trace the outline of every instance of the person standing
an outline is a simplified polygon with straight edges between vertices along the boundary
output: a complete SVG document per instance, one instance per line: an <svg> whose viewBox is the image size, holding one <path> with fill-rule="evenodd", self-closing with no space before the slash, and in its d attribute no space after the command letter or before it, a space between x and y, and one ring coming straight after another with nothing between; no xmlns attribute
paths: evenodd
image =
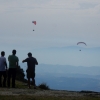
<svg viewBox="0 0 100 100"><path fill-rule="evenodd" d="M36 88L35 79L35 65L38 65L37 59L33 57L32 58L32 53L29 52L28 54L28 58L27 58L21 62L24 62L22 63L27 62L27 68L26 72L27 72L28 83L29 89L30 87L30 79L32 78L34 89Z"/></svg>
<svg viewBox="0 0 100 100"><path fill-rule="evenodd" d="M16 74L16 69L18 66L19 59L16 55L16 50L12 50L12 55L9 55L8 58L9 64L8 77L8 87L10 87L10 80L12 77L12 88L15 88L15 84Z"/></svg>
<svg viewBox="0 0 100 100"><path fill-rule="evenodd" d="M1 52L1 57L0 57L0 87L4 86L3 87L6 87L6 78L7 78L7 73L6 72L7 71L7 63L6 63L6 58L4 57L5 56L5 52L4 51ZM3 76L3 82L2 82L2 76ZM2 84L3 83L3 84Z"/></svg>

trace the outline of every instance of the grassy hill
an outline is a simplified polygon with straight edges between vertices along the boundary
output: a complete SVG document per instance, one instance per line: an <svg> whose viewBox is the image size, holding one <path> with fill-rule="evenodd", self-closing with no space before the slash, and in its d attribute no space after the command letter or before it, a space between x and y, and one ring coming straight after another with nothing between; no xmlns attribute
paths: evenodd
<svg viewBox="0 0 100 100"><path fill-rule="evenodd" d="M0 88L0 100L100 100L100 94L99 92L87 91L71 91L65 90L67 91L63 90L55 90L47 89L49 90L42 89L38 86L37 85L37 89L34 89L32 85L31 88L32 89L28 89L27 83L19 82L21 81L16 81L16 88Z"/></svg>

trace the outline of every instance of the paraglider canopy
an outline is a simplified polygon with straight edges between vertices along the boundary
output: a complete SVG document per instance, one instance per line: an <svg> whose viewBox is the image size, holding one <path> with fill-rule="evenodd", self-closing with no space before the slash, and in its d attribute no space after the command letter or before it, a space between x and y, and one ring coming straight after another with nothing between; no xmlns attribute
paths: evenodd
<svg viewBox="0 0 100 100"><path fill-rule="evenodd" d="M36 25L36 21L32 21L33 24ZM33 31L35 31L34 28Z"/></svg>
<svg viewBox="0 0 100 100"><path fill-rule="evenodd" d="M32 24L33 22L36 26L36 21L32 21Z"/></svg>
<svg viewBox="0 0 100 100"><path fill-rule="evenodd" d="M85 42L78 42L77 45L80 44L85 44L87 46Z"/></svg>
<svg viewBox="0 0 100 100"><path fill-rule="evenodd" d="M87 46L85 42L78 42L77 45L81 44L85 44L83 45ZM81 51L81 50L82 49L78 50Z"/></svg>

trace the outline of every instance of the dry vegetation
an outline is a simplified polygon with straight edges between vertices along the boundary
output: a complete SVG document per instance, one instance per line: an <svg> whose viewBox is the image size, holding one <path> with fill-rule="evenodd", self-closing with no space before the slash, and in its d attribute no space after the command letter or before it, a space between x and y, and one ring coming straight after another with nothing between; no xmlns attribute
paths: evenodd
<svg viewBox="0 0 100 100"><path fill-rule="evenodd" d="M79 91L81 92L73 91L69 91L61 90L63 91L59 90L48 90L40 89L38 86L37 89L34 89L32 85L31 88L32 89L28 89L27 85L24 83L17 81L16 82L16 88L12 89L14 88L0 88L0 100L100 100L100 93L96 92L86 91Z"/></svg>

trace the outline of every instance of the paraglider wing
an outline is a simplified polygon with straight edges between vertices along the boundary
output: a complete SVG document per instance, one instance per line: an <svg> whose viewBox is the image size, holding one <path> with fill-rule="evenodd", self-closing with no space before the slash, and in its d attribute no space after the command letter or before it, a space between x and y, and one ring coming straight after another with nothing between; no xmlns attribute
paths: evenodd
<svg viewBox="0 0 100 100"><path fill-rule="evenodd" d="M32 21L33 24L36 25L36 21ZM34 32L34 29L33 30Z"/></svg>
<svg viewBox="0 0 100 100"><path fill-rule="evenodd" d="M32 21L32 24L33 22L36 26L36 21Z"/></svg>
<svg viewBox="0 0 100 100"><path fill-rule="evenodd" d="M80 44L85 44L87 46L85 42L78 42L77 45Z"/></svg>

